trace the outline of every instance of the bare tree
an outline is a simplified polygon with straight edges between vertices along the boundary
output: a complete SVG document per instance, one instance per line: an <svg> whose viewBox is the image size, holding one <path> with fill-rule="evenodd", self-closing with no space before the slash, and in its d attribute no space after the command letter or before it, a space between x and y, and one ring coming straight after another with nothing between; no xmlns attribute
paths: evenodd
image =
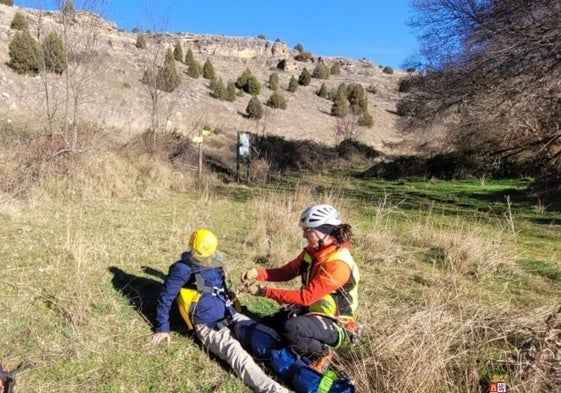
<svg viewBox="0 0 561 393"><path fill-rule="evenodd" d="M357 141L360 136L364 133L365 127L361 126L360 121L362 114L359 110L351 110L348 114L343 117L338 117L335 124L334 129L334 137L336 145L344 141Z"/></svg>
<svg viewBox="0 0 561 393"><path fill-rule="evenodd" d="M143 64L144 74L142 82L149 101L150 124L148 128L149 138L146 140L152 145L157 132L167 132L172 115L175 109L184 93L184 90L177 88L164 88L162 78L165 73L165 68L170 66L169 61L175 62L173 55L173 50L177 42L168 42L166 35L161 33L146 34L146 47L143 51ZM170 12L169 6L160 2L154 2L149 8L144 19L149 21L152 31L159 32L165 32ZM170 49L172 54L171 60L169 56Z"/></svg>
<svg viewBox="0 0 561 393"><path fill-rule="evenodd" d="M410 126L421 126L433 123L445 124L451 136L459 146L490 150L500 155L535 156L547 156L550 163L560 165L561 154L561 56L561 2L557 0L418 0L413 3L417 13L411 24L418 30L421 46L420 54L408 64L424 71L421 75L411 76L412 88L407 101L412 104Z"/></svg>
<svg viewBox="0 0 561 393"><path fill-rule="evenodd" d="M259 118L255 118L253 119L255 123L255 132L258 137L261 134L262 137L266 137L270 123L270 118L272 114L272 109L266 106L264 106L262 112L262 116Z"/></svg>
<svg viewBox="0 0 561 393"><path fill-rule="evenodd" d="M99 48L99 35L101 31L103 22L101 16L107 5L107 0L83 0L77 5L71 0L57 0L57 4L60 11L63 41L66 49L67 59L67 67L64 75L65 81L64 120L63 126L67 148L71 151L77 150L79 132L80 114L81 106L92 99L94 77L101 71L103 63L102 59L98 52ZM74 11L76 7L84 11Z"/></svg>
<svg viewBox="0 0 561 393"><path fill-rule="evenodd" d="M44 59L43 66L40 72L40 77L42 85L42 89L44 98L44 112L46 116L46 130L47 136L51 137L55 132L55 128L59 114L59 108L61 96L60 73L66 70L68 64L64 64L65 68L53 72L46 64L54 64L61 61L57 56L60 55L64 56L64 62L66 59L66 53L54 53L51 47L48 46L47 38L44 38L41 46ZM54 30L51 34L57 34Z"/></svg>

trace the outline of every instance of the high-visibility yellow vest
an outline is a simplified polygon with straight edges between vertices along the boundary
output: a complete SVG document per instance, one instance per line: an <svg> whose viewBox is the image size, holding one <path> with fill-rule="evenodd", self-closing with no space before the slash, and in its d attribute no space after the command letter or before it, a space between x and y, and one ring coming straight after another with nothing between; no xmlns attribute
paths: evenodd
<svg viewBox="0 0 561 393"><path fill-rule="evenodd" d="M339 247L321 263L324 264L337 260L342 261L349 266L351 273L350 277L346 284L309 306L309 311L321 313L333 317L343 319L354 319L356 309L358 305L358 285L360 277L358 268L348 248ZM303 284L308 285L311 279L312 263L312 257L306 252L303 261L308 265L303 272Z"/></svg>

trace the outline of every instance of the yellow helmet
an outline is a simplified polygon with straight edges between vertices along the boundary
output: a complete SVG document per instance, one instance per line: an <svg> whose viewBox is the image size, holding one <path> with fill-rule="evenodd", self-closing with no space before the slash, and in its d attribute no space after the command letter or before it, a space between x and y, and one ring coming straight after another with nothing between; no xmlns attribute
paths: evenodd
<svg viewBox="0 0 561 393"><path fill-rule="evenodd" d="M210 230L204 229L199 229L192 233L189 243L190 249L194 252L195 257L204 258L211 256L216 253L218 242L217 237Z"/></svg>

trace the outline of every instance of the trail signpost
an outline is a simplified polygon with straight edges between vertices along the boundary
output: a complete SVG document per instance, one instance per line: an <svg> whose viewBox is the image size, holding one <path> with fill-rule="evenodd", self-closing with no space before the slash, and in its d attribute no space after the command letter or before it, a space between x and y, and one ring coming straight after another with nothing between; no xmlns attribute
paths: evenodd
<svg viewBox="0 0 561 393"><path fill-rule="evenodd" d="M201 129L200 131L199 129L199 134L195 136L193 136L192 141L194 143L198 145L198 178L199 182L201 181L202 177L203 155L203 147L204 139L207 137L211 136L212 134L211 130L207 129Z"/></svg>
<svg viewBox="0 0 561 393"><path fill-rule="evenodd" d="M236 166L237 180L240 181L239 169L240 171L240 162L245 163L246 167L246 178L249 178L249 168L251 160L251 134L246 132L238 133L237 158Z"/></svg>

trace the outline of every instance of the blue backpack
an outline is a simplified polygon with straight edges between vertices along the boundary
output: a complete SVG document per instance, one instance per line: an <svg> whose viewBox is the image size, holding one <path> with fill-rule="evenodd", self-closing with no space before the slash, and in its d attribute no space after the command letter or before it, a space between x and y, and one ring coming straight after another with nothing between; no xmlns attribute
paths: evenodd
<svg viewBox="0 0 561 393"><path fill-rule="evenodd" d="M354 385L351 379L345 376L340 376L332 370L322 374L309 366L309 361L288 348L282 347L281 343L264 329L259 329L260 325L256 323L246 326L239 326L235 329L238 339L243 347L249 352L258 360L266 362L272 372L284 381L297 393L354 393L355 389Z"/></svg>
<svg viewBox="0 0 561 393"><path fill-rule="evenodd" d="M281 348L281 344L280 340L270 334L267 330L272 329L257 323L253 323L248 325L237 325L235 328L235 333L243 348L250 353L251 353L254 358L261 361L272 361L272 350Z"/></svg>
<svg viewBox="0 0 561 393"><path fill-rule="evenodd" d="M330 370L322 374L309 366L309 362L288 348L281 348L272 350L273 357L270 366L274 373L281 378L289 383L294 390L298 393L354 393L355 389L353 381L346 376L339 376L336 372Z"/></svg>

